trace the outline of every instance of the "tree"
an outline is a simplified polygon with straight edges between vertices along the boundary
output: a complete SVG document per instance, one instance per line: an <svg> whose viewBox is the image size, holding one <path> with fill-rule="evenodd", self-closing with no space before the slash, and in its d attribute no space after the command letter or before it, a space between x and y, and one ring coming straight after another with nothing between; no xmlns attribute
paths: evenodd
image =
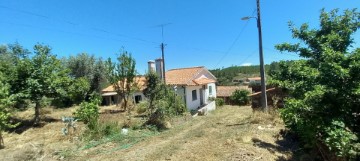
<svg viewBox="0 0 360 161"><path fill-rule="evenodd" d="M285 103L285 108L281 111L281 115L287 127L299 134L299 135L308 146L316 146L319 141L324 144L337 155L349 159L353 159L360 154L360 141L359 143L360 121L360 48L352 48L353 40L352 35L360 28L360 13L355 10L346 10L342 15L338 15L338 10L333 10L329 13L322 10L320 17L320 29L309 29L309 24L303 24L300 28L296 28L292 23L288 23L294 38L299 39L301 43L292 44L288 43L277 45L276 48L281 51L295 52L305 59L291 62L280 62L280 71L272 74L273 83L289 90L290 96Z"/></svg>
<svg viewBox="0 0 360 161"><path fill-rule="evenodd" d="M250 103L250 97L248 95L251 93L247 90L235 90L230 97L231 100L237 105L246 105Z"/></svg>
<svg viewBox="0 0 360 161"><path fill-rule="evenodd" d="M138 85L135 79L137 73L135 68L135 64L136 64L135 60L131 55L131 54L126 51L125 51L117 58L118 62L119 63L112 62L110 57L106 63L108 81L111 83L118 94L124 102L123 107L125 110L128 109L128 101L130 97L133 93L138 87Z"/></svg>
<svg viewBox="0 0 360 161"><path fill-rule="evenodd" d="M95 56L94 55L90 55L86 53L80 53L75 56L71 56L67 59L64 60L65 63L67 68L69 68L70 72L70 76L74 78L86 78L90 85L89 91L86 93L90 94L94 92L100 93L102 88L102 86L106 81L106 77L104 71L105 71L105 67L103 62L101 58L95 58Z"/></svg>
<svg viewBox="0 0 360 161"><path fill-rule="evenodd" d="M0 46L0 70L3 74L4 80L11 88L9 90L11 96L12 94L13 98L14 104L17 108L18 105L24 106L24 99L27 97L22 92L26 88L25 83L25 79L29 76L30 72L29 72L27 67L22 65L20 62L26 59L28 59L28 56L30 53L27 49L23 48L20 44L16 43L13 44L5 45Z"/></svg>
<svg viewBox="0 0 360 161"><path fill-rule="evenodd" d="M2 136L2 132L7 128L12 128L18 125L14 124L16 125L10 123L9 120L10 114L8 108L12 103L11 97L9 91L9 85L5 83L4 78L2 73L0 71L0 147L1 149L4 145L3 137Z"/></svg>
<svg viewBox="0 0 360 161"><path fill-rule="evenodd" d="M60 93L64 93L64 86L68 85L70 79L68 76L68 71L62 67L61 62L55 56L51 54L51 47L38 44L34 46L35 54L31 59L26 59L21 62L21 66L28 69L29 75L25 80L26 84L25 85L26 87L24 91L27 95L29 99L35 103L35 108L34 125L38 125L40 121L40 115L41 101L43 97L53 97Z"/></svg>
<svg viewBox="0 0 360 161"><path fill-rule="evenodd" d="M161 97L159 93L161 90L161 84L162 82L156 72L150 71L151 72L147 73L145 77L146 77L147 86L144 90L144 95L148 98L149 102L149 106L150 114L154 112L152 111L155 109L154 105L155 101L159 99L159 97Z"/></svg>

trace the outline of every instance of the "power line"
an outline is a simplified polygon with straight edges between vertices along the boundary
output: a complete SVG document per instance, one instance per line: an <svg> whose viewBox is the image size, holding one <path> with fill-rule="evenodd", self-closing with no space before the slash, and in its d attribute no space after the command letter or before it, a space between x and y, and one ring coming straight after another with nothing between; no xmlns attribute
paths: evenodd
<svg viewBox="0 0 360 161"><path fill-rule="evenodd" d="M254 56L254 54L259 50L255 50L245 58L239 65L243 64L244 63L252 56Z"/></svg>
<svg viewBox="0 0 360 161"><path fill-rule="evenodd" d="M54 21L65 23L75 26L78 26L89 29L94 31L101 32L108 34L131 39L148 43L154 44L158 44L158 42L151 41L140 38L135 37L122 34L111 32L101 28L93 27L89 27L85 25L82 25L78 23L74 23L74 22L62 19L53 18L48 16L39 14L32 12L24 10L17 9L1 5L0 4L0 8L4 8L10 10L11 10L25 14L26 14L42 18Z"/></svg>
<svg viewBox="0 0 360 161"><path fill-rule="evenodd" d="M243 27L240 32L235 39L228 49L224 54L219 60L218 63L214 66L214 70L223 60L230 52L235 45L237 41L238 41L244 30L247 26L248 24L248 20ZM256 9L254 9L252 15L252 17L255 13Z"/></svg>
<svg viewBox="0 0 360 161"><path fill-rule="evenodd" d="M17 26L23 27L34 28L40 29L53 31L60 32L73 35L83 36L88 37L92 37L96 38L112 40L120 42L128 42L123 40L112 38L99 36L97 35L93 35L80 33L67 31L63 30L53 29L51 28L41 27L25 24L21 24L9 22L0 22L0 23L5 24Z"/></svg>

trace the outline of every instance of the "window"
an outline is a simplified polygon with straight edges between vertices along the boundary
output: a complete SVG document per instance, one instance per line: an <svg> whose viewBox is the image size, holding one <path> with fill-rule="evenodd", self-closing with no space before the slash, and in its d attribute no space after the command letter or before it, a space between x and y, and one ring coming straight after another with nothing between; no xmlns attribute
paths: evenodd
<svg viewBox="0 0 360 161"><path fill-rule="evenodd" d="M212 95L212 86L207 87L209 88L209 95Z"/></svg>
<svg viewBox="0 0 360 161"><path fill-rule="evenodd" d="M192 90L192 98L193 102L195 100L197 100L197 94L196 90Z"/></svg>

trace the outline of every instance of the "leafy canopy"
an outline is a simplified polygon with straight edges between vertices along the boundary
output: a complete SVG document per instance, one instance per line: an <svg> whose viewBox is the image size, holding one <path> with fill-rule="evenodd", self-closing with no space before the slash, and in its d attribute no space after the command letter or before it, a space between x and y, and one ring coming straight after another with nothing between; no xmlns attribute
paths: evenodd
<svg viewBox="0 0 360 161"><path fill-rule="evenodd" d="M112 62L110 57L106 63L107 75L107 77L108 81L112 84L114 88L124 102L124 106L123 108L127 109L129 97L138 89L138 83L137 83L135 78L137 73L135 68L136 62L132 55L126 51L123 51L122 53L117 59L118 62Z"/></svg>
<svg viewBox="0 0 360 161"><path fill-rule="evenodd" d="M299 29L292 23L288 23L294 39L301 40L297 44L284 43L276 46L277 49L284 52L295 52L305 59L295 61L279 63L280 70L271 74L273 79L272 83L290 90L290 96L285 103L285 108L281 111L281 115L286 125L292 130L298 133L305 143L309 146L314 146L318 140L324 143L337 155L348 159L360 154L359 134L360 116L360 48L354 48L352 35L360 28L360 13L355 10L347 10L340 14L337 9L329 12L321 11L320 18L320 28L311 30L308 24L302 24Z"/></svg>

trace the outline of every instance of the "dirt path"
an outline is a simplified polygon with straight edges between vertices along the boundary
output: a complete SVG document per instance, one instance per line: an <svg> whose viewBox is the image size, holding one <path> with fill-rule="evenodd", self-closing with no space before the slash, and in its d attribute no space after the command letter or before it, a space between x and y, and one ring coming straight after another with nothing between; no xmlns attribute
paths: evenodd
<svg viewBox="0 0 360 161"><path fill-rule="evenodd" d="M237 160L246 161L261 160L265 161L272 160L291 160L294 149L297 149L296 144L290 140L282 138L279 134L280 129L284 128L279 118L268 115L257 116L253 114L251 107L226 106L217 109L206 116L199 116L186 121L182 120L180 125L176 125L172 128L156 135L152 135L141 139L127 148L123 148L118 143L108 142L86 149L82 150L83 145L82 141L64 138L59 130L65 125L58 121L49 123L41 128L32 128L20 134L6 134L5 141L9 145L4 149L0 150L0 160L95 160L164 160ZM57 118L63 115L67 115L72 111L61 111L56 110L51 113L52 117ZM112 117L118 118L118 115Z"/></svg>
<svg viewBox="0 0 360 161"><path fill-rule="evenodd" d="M125 150L121 150L108 154L99 154L86 160L265 160L286 160L292 155L290 147L283 147L277 143L280 141L275 137L283 126L278 120L266 121L258 120L252 117L252 111L250 107L224 107L206 116L197 117L181 125L164 132L157 136L151 137Z"/></svg>

